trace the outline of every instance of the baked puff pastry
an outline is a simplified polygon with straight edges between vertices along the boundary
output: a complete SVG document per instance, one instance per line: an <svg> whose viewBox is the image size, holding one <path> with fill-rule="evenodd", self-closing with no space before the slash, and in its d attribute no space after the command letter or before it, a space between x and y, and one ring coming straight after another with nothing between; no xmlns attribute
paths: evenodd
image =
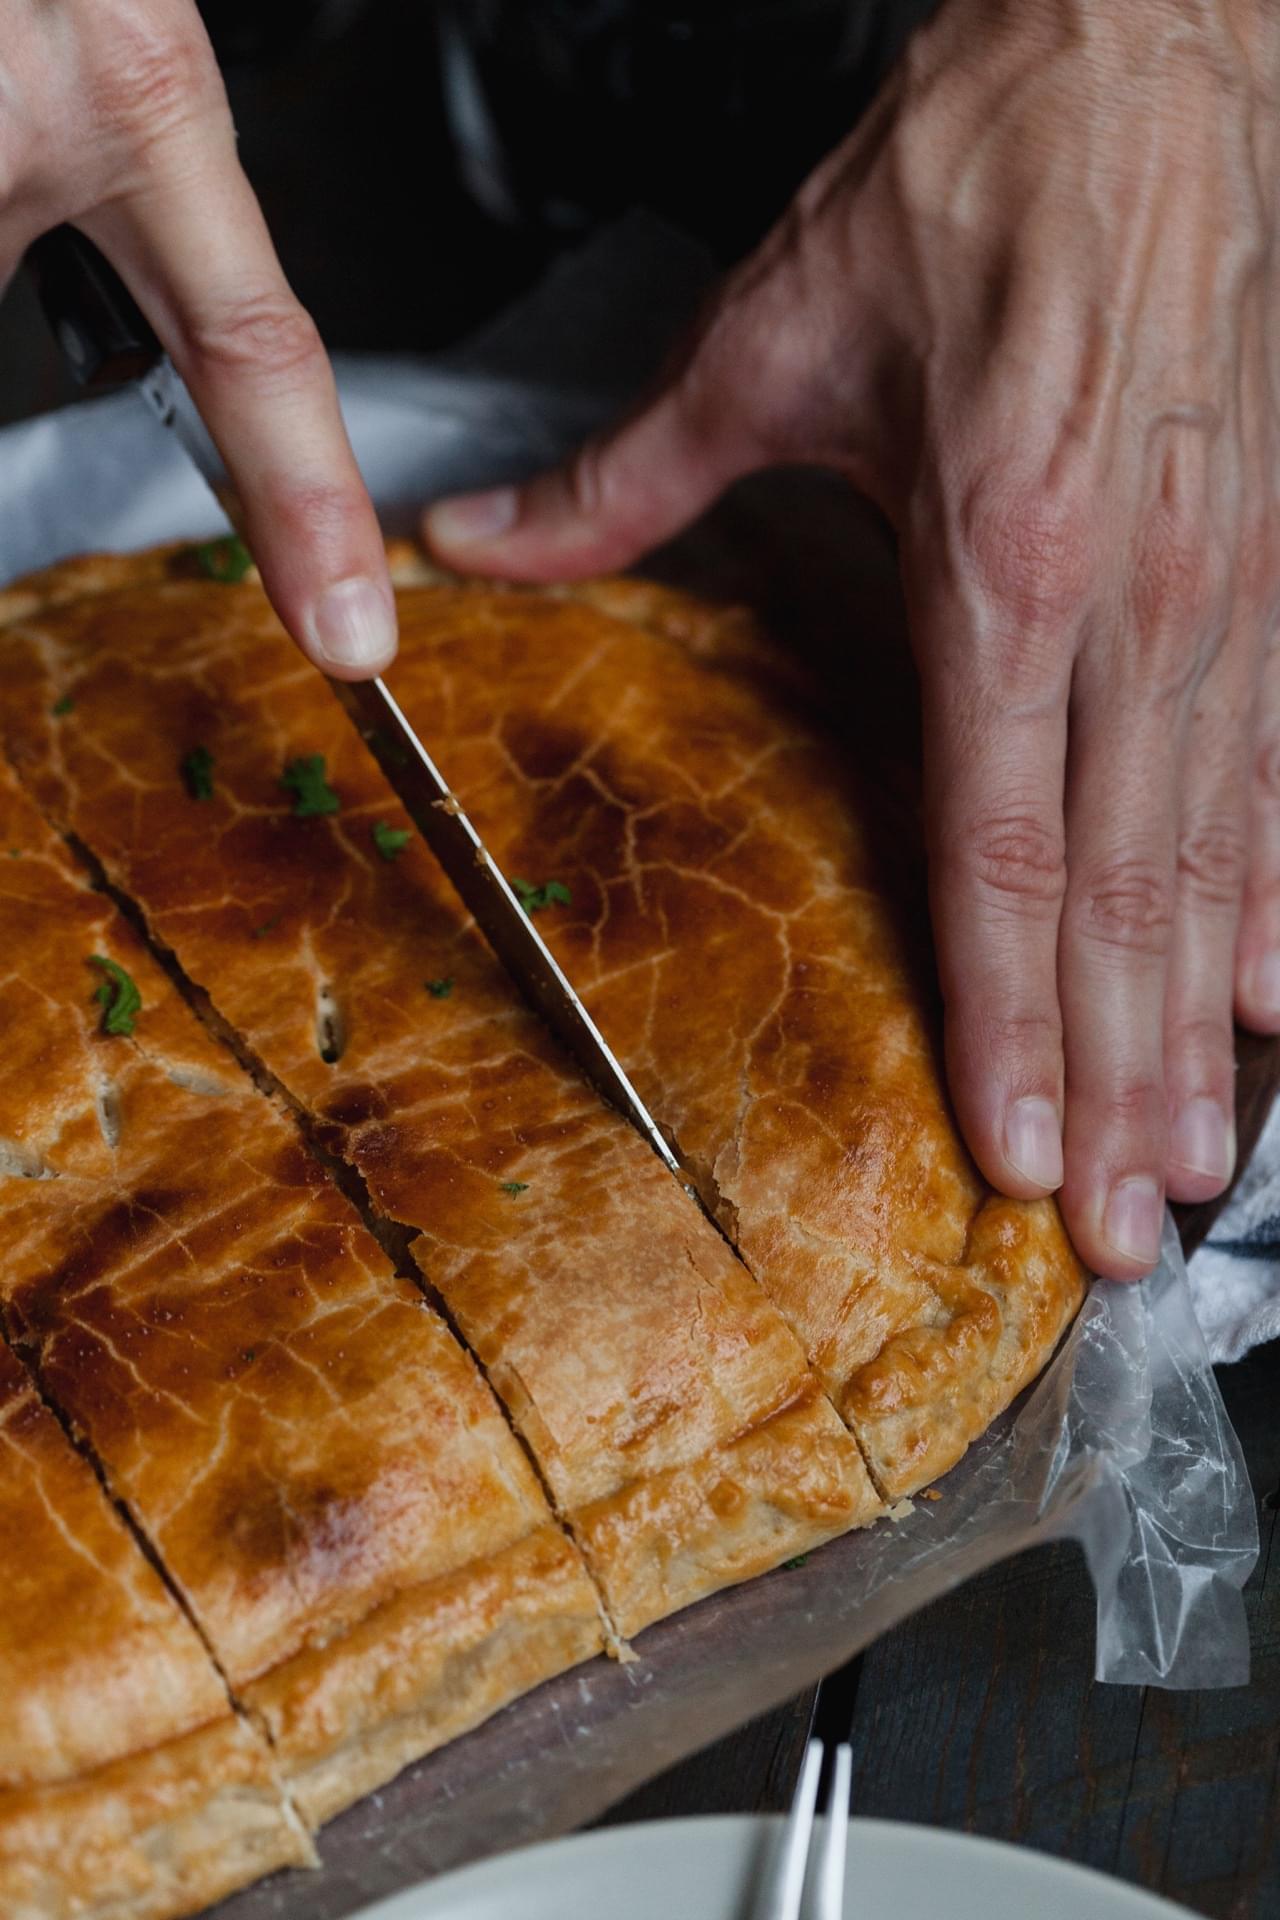
<svg viewBox="0 0 1280 1920"><path fill-rule="evenodd" d="M0 1767L0 1910L7 1920L150 1920L191 1911L277 1866L311 1860L310 1842L287 1802L267 1742L236 1711L198 1636L9 1350L0 1344Z"/></svg>
<svg viewBox="0 0 1280 1920"><path fill-rule="evenodd" d="M517 1694L602 1646L599 1603L577 1552L553 1519L523 1453L475 1367L414 1284L402 1278L283 1118L200 1024L108 897L92 889L6 770L0 773L0 1023L8 1042L0 1058L0 1308L6 1332L145 1536L203 1634L235 1698L267 1731L293 1804L313 1825ZM137 1012L118 1019L96 996L112 978L104 961L120 970L138 993Z"/></svg>
<svg viewBox="0 0 1280 1920"><path fill-rule="evenodd" d="M393 795L324 684L285 639L258 589L177 578L156 582L150 555L145 586L76 594L33 614L28 602L3 632L4 722L10 753L51 820L86 842L252 1061L273 1080L324 1149L358 1169L380 1213L412 1233L411 1251L426 1284L488 1372L599 1587L610 1629L620 1637L724 1584L770 1567L882 1510L857 1448L769 1297L640 1139L581 1082L475 935L449 886L416 836L390 849L378 836L405 832ZM212 794L198 801L184 791L179 767L197 746L212 758ZM298 765L323 768L324 792L298 795Z"/></svg>
<svg viewBox="0 0 1280 1920"><path fill-rule="evenodd" d="M184 550L73 560L0 596L0 841L0 949L19 955L0 997L14 1053L0 1064L0 1229L10 1254L0 1290L8 1335L152 1546L301 1816L312 1824L526 1687L688 1603L861 1523L946 1469L1044 1363L1081 1301L1083 1279L1054 1207L1001 1200L982 1184L957 1138L941 1087L919 966L881 889L847 772L752 621L636 581L524 593L438 579L411 549L394 550L404 648L390 679L697 1182L704 1214L632 1130L585 1086L498 969L330 692L283 635L256 583L211 582ZM105 1033L99 955L120 965L142 998L130 1035ZM85 862L128 903L129 920L82 880Z"/></svg>
<svg viewBox="0 0 1280 1920"><path fill-rule="evenodd" d="M424 727L460 798L506 873L558 876L572 904L542 921L554 950L741 1257L787 1319L890 1499L910 1494L945 1471L1042 1368L1082 1301L1084 1278L1053 1202L1022 1203L993 1194L970 1161L949 1114L928 1007L927 959L904 935L866 826L867 808L834 737L813 721L789 664L743 610L723 610L643 581L617 580L534 594L444 582L408 548L396 555L400 580L429 583L402 596L403 656L393 675L399 700Z"/></svg>

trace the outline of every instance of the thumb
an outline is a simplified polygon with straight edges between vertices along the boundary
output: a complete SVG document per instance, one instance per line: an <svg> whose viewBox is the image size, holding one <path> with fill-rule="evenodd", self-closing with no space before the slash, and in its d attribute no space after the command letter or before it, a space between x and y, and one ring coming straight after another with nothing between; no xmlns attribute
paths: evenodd
<svg viewBox="0 0 1280 1920"><path fill-rule="evenodd" d="M425 542L438 559L458 569L532 581L568 580L624 567L692 522L734 479L762 463L763 457L725 384L709 392L697 377L696 354L693 365L605 436L585 443L567 463L524 484L453 497L431 506L422 520Z"/></svg>

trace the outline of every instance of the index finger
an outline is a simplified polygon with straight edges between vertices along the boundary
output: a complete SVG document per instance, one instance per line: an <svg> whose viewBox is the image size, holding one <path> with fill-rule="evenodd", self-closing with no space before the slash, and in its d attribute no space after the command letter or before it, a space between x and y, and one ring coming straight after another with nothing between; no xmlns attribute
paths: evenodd
<svg viewBox="0 0 1280 1920"><path fill-rule="evenodd" d="M381 533L346 434L330 365L316 328L287 285L254 194L236 159L230 126L202 121L173 138L163 160L132 191L77 222L116 263L184 379L217 445L244 508L245 530L266 589L285 626L316 665L337 678L359 679L381 672L395 656L397 640L395 607Z"/></svg>

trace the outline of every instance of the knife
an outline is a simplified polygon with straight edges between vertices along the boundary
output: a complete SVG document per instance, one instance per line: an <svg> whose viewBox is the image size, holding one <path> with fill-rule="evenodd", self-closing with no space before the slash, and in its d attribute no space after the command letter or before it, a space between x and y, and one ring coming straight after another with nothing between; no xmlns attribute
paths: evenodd
<svg viewBox="0 0 1280 1920"><path fill-rule="evenodd" d="M674 1153L574 989L382 678L359 682L327 682L505 970L600 1095L634 1125L672 1173L687 1183ZM27 260L42 306L75 379L86 387L99 388L137 381L142 396L190 459L234 527L242 529L241 507L217 449L174 366L130 294L101 253L77 230L63 226L40 238L28 251Z"/></svg>

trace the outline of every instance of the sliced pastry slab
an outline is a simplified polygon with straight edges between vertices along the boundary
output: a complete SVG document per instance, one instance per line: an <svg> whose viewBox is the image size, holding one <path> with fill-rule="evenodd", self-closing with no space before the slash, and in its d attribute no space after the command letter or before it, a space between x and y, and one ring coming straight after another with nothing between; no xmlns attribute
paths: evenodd
<svg viewBox="0 0 1280 1920"><path fill-rule="evenodd" d="M388 1260L284 1119L204 1029L105 895L92 890L6 770L0 774L0 1026L12 1039L0 1061L0 1226L4 1319L50 1395L88 1443L184 1597L238 1698L265 1718L299 1808L318 1821L532 1685L600 1649L599 1603L578 1553L552 1518L524 1455L476 1368L414 1284L396 1277Z"/></svg>
<svg viewBox="0 0 1280 1920"><path fill-rule="evenodd" d="M8 1920L154 1920L192 1911L278 1866L310 1861L310 1843L281 1792L268 1744L230 1707L227 1692L202 1644L100 1488L91 1467L75 1452L13 1354L0 1343L0 1791L0 1909Z"/></svg>
<svg viewBox="0 0 1280 1920"><path fill-rule="evenodd" d="M633 1131L578 1080L487 953L327 689L286 642L257 589L173 582L75 599L16 619L3 638L3 725L9 747L50 816L87 841L223 1017L307 1114L329 1148L358 1165L380 1209L419 1231L413 1252L508 1406L600 1584L621 1633L873 1516L880 1508L859 1456L790 1329L718 1235ZM194 750L209 755L207 798L191 797L179 769Z"/></svg>
<svg viewBox="0 0 1280 1920"><path fill-rule="evenodd" d="M796 676L749 619L637 581L603 581L563 594L522 594L455 585L403 596L399 697L430 734L459 794L507 872L556 876L572 893L572 906L545 920L549 939L743 1256L784 1312L890 1495L908 1494L947 1468L1043 1365L1083 1298L1083 1277L1053 1203L1022 1204L992 1194L962 1148L946 1102L930 1023L927 955L906 946L863 824L867 813L835 741L814 722L793 690Z"/></svg>

